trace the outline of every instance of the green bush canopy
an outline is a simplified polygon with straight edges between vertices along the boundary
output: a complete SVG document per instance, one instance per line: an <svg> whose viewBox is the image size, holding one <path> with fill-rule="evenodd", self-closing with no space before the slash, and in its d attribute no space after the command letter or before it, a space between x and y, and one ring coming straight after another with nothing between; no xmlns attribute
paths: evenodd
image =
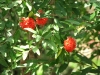
<svg viewBox="0 0 100 75"><path fill-rule="evenodd" d="M0 0L0 75L100 75L100 23L100 0Z"/></svg>

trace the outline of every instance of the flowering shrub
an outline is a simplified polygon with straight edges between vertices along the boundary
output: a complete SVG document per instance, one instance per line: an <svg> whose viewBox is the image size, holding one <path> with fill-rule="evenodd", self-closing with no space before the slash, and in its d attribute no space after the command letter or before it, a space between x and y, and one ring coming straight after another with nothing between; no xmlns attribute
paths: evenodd
<svg viewBox="0 0 100 75"><path fill-rule="evenodd" d="M99 75L100 73L100 57L99 59L100 53L100 4L99 0L0 0L0 75ZM77 48L76 45L76 41L77 43Z"/></svg>

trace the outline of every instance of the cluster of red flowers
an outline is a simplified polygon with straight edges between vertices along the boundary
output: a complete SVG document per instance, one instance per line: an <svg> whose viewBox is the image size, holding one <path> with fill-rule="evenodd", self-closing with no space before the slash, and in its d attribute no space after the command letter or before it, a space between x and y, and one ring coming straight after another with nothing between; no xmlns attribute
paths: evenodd
<svg viewBox="0 0 100 75"><path fill-rule="evenodd" d="M24 18L21 18L20 26L22 29L26 28L30 28L34 29L36 25L35 24L35 20L34 22L33 18L28 18L22 17Z"/></svg>
<svg viewBox="0 0 100 75"><path fill-rule="evenodd" d="M67 52L71 52L75 49L76 45L76 42L74 38L70 37L69 37L65 40L64 41L64 48Z"/></svg>
<svg viewBox="0 0 100 75"><path fill-rule="evenodd" d="M35 29L36 25L43 26L47 23L48 19L48 18L45 17L43 18L38 17L35 19L28 17L27 18L23 17L22 19L21 17L21 22L19 24L22 29L28 28ZM37 12L40 13L40 14L44 12L41 10Z"/></svg>

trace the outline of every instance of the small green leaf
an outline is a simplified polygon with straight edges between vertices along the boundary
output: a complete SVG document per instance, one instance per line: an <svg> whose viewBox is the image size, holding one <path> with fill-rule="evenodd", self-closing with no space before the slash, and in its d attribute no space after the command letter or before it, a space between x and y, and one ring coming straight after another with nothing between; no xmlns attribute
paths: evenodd
<svg viewBox="0 0 100 75"><path fill-rule="evenodd" d="M5 54L7 49L7 45L5 44L6 45L1 45L0 48L0 53L3 53L1 54L5 56Z"/></svg>
<svg viewBox="0 0 100 75"><path fill-rule="evenodd" d="M73 20L67 20L67 22L70 22L68 23L79 25L80 23L80 22Z"/></svg>
<svg viewBox="0 0 100 75"><path fill-rule="evenodd" d="M6 67L8 67L8 66L7 62L6 62L4 57L1 55L0 56L0 64Z"/></svg>
<svg viewBox="0 0 100 75"><path fill-rule="evenodd" d="M36 35L36 42L39 42L40 41L42 37L40 35Z"/></svg>
<svg viewBox="0 0 100 75"><path fill-rule="evenodd" d="M23 28L26 30L32 33L36 34L37 32L34 30L30 28Z"/></svg>
<svg viewBox="0 0 100 75"><path fill-rule="evenodd" d="M6 41L11 42L9 43L14 43L14 39L11 37L9 37L9 39L8 37Z"/></svg>
<svg viewBox="0 0 100 75"><path fill-rule="evenodd" d="M1 21L0 24L0 30L3 30L5 26L5 22Z"/></svg>
<svg viewBox="0 0 100 75"><path fill-rule="evenodd" d="M9 51L8 49L8 54L13 61L17 60L16 59L16 55L13 50L14 49L10 49Z"/></svg>
<svg viewBox="0 0 100 75"><path fill-rule="evenodd" d="M29 51L23 51L23 55L22 56L23 60L27 60L26 59L28 55Z"/></svg>
<svg viewBox="0 0 100 75"><path fill-rule="evenodd" d="M45 41L48 45L54 52L58 52L58 50L55 43L54 42L54 41L49 40L45 40Z"/></svg>
<svg viewBox="0 0 100 75"><path fill-rule="evenodd" d="M90 20L94 19L95 15L95 11L94 13L90 15Z"/></svg>
<svg viewBox="0 0 100 75"><path fill-rule="evenodd" d="M34 14L32 10L28 15L28 17L34 17Z"/></svg>
<svg viewBox="0 0 100 75"><path fill-rule="evenodd" d="M67 68L68 64L69 63L65 63L63 64L59 67L59 68L58 72L61 73L62 72Z"/></svg>
<svg viewBox="0 0 100 75"><path fill-rule="evenodd" d="M29 2L26 2L26 5L28 8L30 12L32 9L32 4L31 6Z"/></svg>
<svg viewBox="0 0 100 75"><path fill-rule="evenodd" d="M33 46L31 47L33 52L38 54L39 55L40 55L40 51L37 46Z"/></svg>
<svg viewBox="0 0 100 75"><path fill-rule="evenodd" d="M59 31L59 29L58 25L54 25L54 29L57 31Z"/></svg>
<svg viewBox="0 0 100 75"><path fill-rule="evenodd" d="M43 75L43 65L41 65L37 71L37 75Z"/></svg>
<svg viewBox="0 0 100 75"><path fill-rule="evenodd" d="M61 50L58 50L60 51L56 54L55 59L57 59L61 53L62 52L62 48Z"/></svg>
<svg viewBox="0 0 100 75"><path fill-rule="evenodd" d="M24 49L17 47L13 46L13 49L20 51L24 51Z"/></svg>

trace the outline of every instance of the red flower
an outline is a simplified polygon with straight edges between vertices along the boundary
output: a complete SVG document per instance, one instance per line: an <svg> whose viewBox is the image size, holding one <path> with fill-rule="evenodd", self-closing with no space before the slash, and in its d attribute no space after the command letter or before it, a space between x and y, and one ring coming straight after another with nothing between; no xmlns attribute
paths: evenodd
<svg viewBox="0 0 100 75"><path fill-rule="evenodd" d="M39 8L38 13L43 14L44 13L42 9L40 9Z"/></svg>
<svg viewBox="0 0 100 75"><path fill-rule="evenodd" d="M47 23L48 19L49 18L36 18L36 24L43 26Z"/></svg>
<svg viewBox="0 0 100 75"><path fill-rule="evenodd" d="M28 18L30 17L27 18L23 17L22 19L21 17L21 22L19 24L22 29L29 28L34 29L36 25L35 26L35 22L33 18Z"/></svg>
<svg viewBox="0 0 100 75"><path fill-rule="evenodd" d="M76 45L76 42L74 38L70 37L69 37L65 40L64 41L64 48L66 51L71 52L75 49Z"/></svg>

